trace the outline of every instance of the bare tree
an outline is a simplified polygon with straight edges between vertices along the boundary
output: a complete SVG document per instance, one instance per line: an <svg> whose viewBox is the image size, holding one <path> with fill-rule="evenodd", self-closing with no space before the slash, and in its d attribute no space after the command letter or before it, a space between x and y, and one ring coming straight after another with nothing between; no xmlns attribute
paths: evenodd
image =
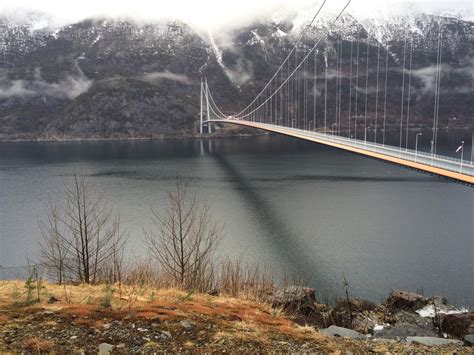
<svg viewBox="0 0 474 355"><path fill-rule="evenodd" d="M145 231L146 240L152 254L164 271L171 276L178 287L201 290L208 287L205 282L209 281L205 276L213 273L213 258L223 230L222 226L215 222L210 213L209 205L198 201L195 195L189 196L187 192L187 185L177 177L175 191L168 193L168 207L166 213L162 216L152 209L154 229Z"/></svg>
<svg viewBox="0 0 474 355"><path fill-rule="evenodd" d="M107 268L112 269L114 275L112 280L116 281L118 269L123 260L123 252L125 240L124 234L120 230L120 222L118 216L114 215L102 196L94 193L90 188L83 174L74 174L73 184L66 187L64 202L57 205L50 204L48 211L48 223L42 224L43 242L41 246L41 261L46 262L55 268L62 282L65 272L71 279L86 283L95 283L99 281L105 281Z"/></svg>
<svg viewBox="0 0 474 355"><path fill-rule="evenodd" d="M64 227L61 222L59 207L49 200L47 207L47 221L39 224L43 239L40 243L40 258L48 274L56 280L61 285L64 281L66 266L66 258L69 252L69 247L64 238Z"/></svg>

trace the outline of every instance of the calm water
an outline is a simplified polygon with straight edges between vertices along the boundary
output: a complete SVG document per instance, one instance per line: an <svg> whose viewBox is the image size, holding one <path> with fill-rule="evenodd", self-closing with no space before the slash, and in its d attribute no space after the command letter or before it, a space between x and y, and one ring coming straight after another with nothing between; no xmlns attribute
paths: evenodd
<svg viewBox="0 0 474 355"><path fill-rule="evenodd" d="M416 291L423 288L425 295L441 294L457 305L474 306L474 248L473 223L474 189L373 160L310 143L277 136L206 140L189 140L62 143L0 143L0 265L7 266L25 265L36 256L39 235L38 220L44 217L44 203L49 196L58 199L74 168L82 168L96 189L104 191L113 206L119 210L123 224L130 234L130 246L135 254L145 254L142 228L150 225L150 206L163 209L166 191L171 189L177 174L188 179L192 190L210 202L216 218L225 223L225 235L221 247L221 253L253 262L265 263L279 274L305 274L322 299L329 299L342 294L342 276L344 272L352 286L351 295L379 301L394 287ZM460 139L468 141L465 151L470 152L470 132L462 131L457 133L450 131L440 149L452 155ZM419 145L425 149L429 141Z"/></svg>

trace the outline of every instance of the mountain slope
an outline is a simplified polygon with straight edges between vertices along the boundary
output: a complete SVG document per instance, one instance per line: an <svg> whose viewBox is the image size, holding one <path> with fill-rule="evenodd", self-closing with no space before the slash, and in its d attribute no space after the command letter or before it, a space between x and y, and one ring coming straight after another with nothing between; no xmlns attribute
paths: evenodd
<svg viewBox="0 0 474 355"><path fill-rule="evenodd" d="M200 76L206 76L217 102L228 112L237 111L259 92L289 52L299 33L306 14L297 14L292 17L262 20L252 25L219 36L201 35L184 24L176 22L143 23L130 20L92 19L57 28L43 27L40 15L31 16L30 20L19 22L10 17L0 17L0 139L31 139L157 137L195 134L199 108ZM371 69L376 62L379 45L381 58L385 58L385 45L389 47L389 70L388 118L394 122L399 115L402 59L405 33L413 40L413 89L411 98L413 122L428 122L432 117L434 99L433 82L439 24L443 22L443 69L440 117L442 124L449 124L454 116L457 123L468 124L472 122L472 85L473 23L464 21L421 14L379 22L371 21L359 22L348 13L329 34L327 49L322 42L315 57L318 75L324 72L326 60L331 74L336 70L337 36L343 37L342 53L343 95L349 97L350 49L359 43L361 76L365 75L365 60L368 47ZM298 51L298 58L292 57L292 65L305 54L326 29L331 18L322 17L310 31ZM328 106L333 116L335 79L332 75L328 81ZM369 85L368 112L372 117L375 106L374 96L369 91L373 88L375 75L371 75ZM309 100L322 93L320 77L313 92L307 94ZM310 58L305 76L313 75L314 59ZM352 95L366 87L352 85ZM347 100L343 100L342 110L348 112ZM323 109L319 99L318 114Z"/></svg>

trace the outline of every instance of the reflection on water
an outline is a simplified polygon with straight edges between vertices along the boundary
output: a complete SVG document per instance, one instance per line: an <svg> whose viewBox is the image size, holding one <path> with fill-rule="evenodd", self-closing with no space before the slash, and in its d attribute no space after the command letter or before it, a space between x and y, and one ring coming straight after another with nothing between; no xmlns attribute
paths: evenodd
<svg viewBox="0 0 474 355"><path fill-rule="evenodd" d="M274 271L277 277L297 275L308 277L320 296L329 299L342 294L342 273L346 274L352 286L352 295L378 301L395 287L413 290L424 288L426 294L442 294L458 305L474 306L473 189L409 170L315 144L278 136L255 137L206 140L128 141L109 142L0 144L0 265L9 266L25 265L36 256L37 243L40 237L36 222L44 216L44 202L49 198L59 198L64 184L70 179L74 169L83 171L90 179L95 189L105 192L111 203L121 214L121 220L130 235L130 248L136 254L146 254L143 244L143 227L150 227L150 206L163 212L166 192L172 188L177 175L187 179L193 191L210 202L216 218L225 223L225 234L220 253L248 261L263 263ZM460 138L466 141L466 153L470 148L469 131L450 132L439 149L448 152L454 151Z"/></svg>

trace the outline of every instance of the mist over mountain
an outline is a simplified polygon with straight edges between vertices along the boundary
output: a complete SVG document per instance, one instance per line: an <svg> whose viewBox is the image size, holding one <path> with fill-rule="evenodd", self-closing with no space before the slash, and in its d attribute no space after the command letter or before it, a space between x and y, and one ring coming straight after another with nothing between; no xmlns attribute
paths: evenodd
<svg viewBox="0 0 474 355"><path fill-rule="evenodd" d="M195 135L199 111L200 76L206 76L217 103L227 112L238 111L260 91L291 49L307 18L308 13L298 13L282 17L273 16L225 33L204 33L178 21L139 21L102 18L90 19L63 26L52 26L46 15L34 13L19 20L11 16L0 16L0 139L49 139L154 137ZM307 94L311 101L316 94L316 115L324 108L317 96L322 94L323 74L328 63L328 99L329 115L334 114L336 79L340 75L344 96L349 96L351 45L353 56L358 45L361 84L352 83L351 93L362 92L358 99L363 105L367 48L372 72L379 57L383 67L387 47L389 65L387 119L394 122L400 117L400 99L405 38L413 39L411 109L411 123L431 122L433 115L434 93L439 25L443 23L443 39L440 120L442 125L473 124L473 23L459 18L420 14L397 16L383 21L367 19L360 21L347 13L329 33L327 49L324 42L308 62L305 77L314 79L314 63L316 59L316 86ZM309 32L298 50L300 56L307 52L328 26L332 17L321 17ZM369 71L368 96L368 111L372 118L375 110L375 75ZM336 72L336 55L338 48L342 51L341 69ZM342 111L348 111L347 100L342 102ZM339 48L336 41L341 38L343 44ZM315 115L309 108L308 115Z"/></svg>

